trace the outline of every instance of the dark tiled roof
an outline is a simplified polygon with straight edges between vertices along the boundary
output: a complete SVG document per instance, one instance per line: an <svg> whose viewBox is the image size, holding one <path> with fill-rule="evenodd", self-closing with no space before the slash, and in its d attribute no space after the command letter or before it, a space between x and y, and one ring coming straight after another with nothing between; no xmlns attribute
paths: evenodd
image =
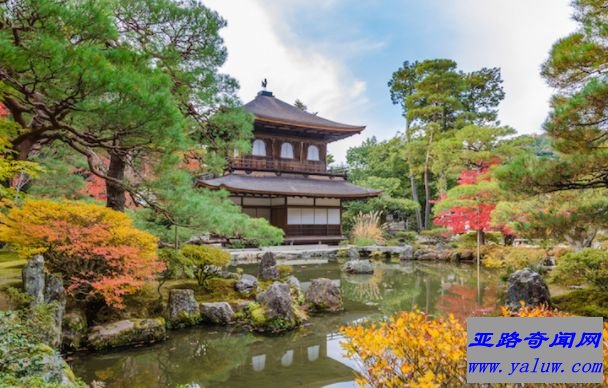
<svg viewBox="0 0 608 388"><path fill-rule="evenodd" d="M365 129L365 126L356 126L335 122L304 111L275 97L269 92L259 92L255 99L244 105L245 109L256 116L256 119L275 123L333 131L352 133L357 133Z"/></svg>
<svg viewBox="0 0 608 388"><path fill-rule="evenodd" d="M271 194L297 196L347 198L365 198L378 196L382 191L363 188L341 179L320 179L300 177L243 175L237 174L230 174L220 177L206 180L200 179L197 185L212 188L223 188L231 192L244 193Z"/></svg>

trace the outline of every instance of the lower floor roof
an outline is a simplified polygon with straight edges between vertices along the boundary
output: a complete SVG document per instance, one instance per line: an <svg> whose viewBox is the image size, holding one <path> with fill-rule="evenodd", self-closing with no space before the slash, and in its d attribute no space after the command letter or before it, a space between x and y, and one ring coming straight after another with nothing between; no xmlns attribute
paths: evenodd
<svg viewBox="0 0 608 388"><path fill-rule="evenodd" d="M340 178L316 177L309 176L257 175L251 175L231 173L220 177L209 179L198 179L197 186L219 189L225 189L232 193L244 193L267 195L298 196L326 198L367 198L379 196L381 191L358 186Z"/></svg>

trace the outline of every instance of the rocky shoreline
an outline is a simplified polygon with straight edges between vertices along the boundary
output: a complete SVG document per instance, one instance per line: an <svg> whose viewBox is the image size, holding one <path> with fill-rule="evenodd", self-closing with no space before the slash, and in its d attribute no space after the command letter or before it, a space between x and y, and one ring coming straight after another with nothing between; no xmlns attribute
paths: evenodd
<svg viewBox="0 0 608 388"><path fill-rule="evenodd" d="M299 265L304 264L320 264L335 261L340 258L349 259L356 259L360 257L372 257L380 259L389 259L396 258L400 260L455 261L468 261L476 259L473 250L456 251L452 249L439 247L428 247L424 246L417 248L411 245L385 246L378 245L366 246L355 246L351 245L341 246L320 245L270 247L250 249L234 249L228 250L231 256L231 265L257 264L265 254L269 253L273 255L279 264Z"/></svg>
<svg viewBox="0 0 608 388"><path fill-rule="evenodd" d="M60 380L66 382L73 381L73 375L59 352L102 351L132 346L149 345L166 340L171 330L202 325L232 326L241 330L275 334L294 329L306 323L310 314L339 312L344 310L341 287L337 282L324 278L313 279L304 293L298 279L290 274L285 274L281 266L285 262L291 263L321 254L327 256L328 249L334 252L325 260L342 262L341 268L344 272L352 274L373 274L376 269L375 263L386 259L397 260L469 261L474 259L473 252L431 248L415 249L407 245L395 247L352 247L320 248L314 251L308 247L286 257L284 250L276 249L249 253L247 260L254 260L258 265L257 277L251 274L224 272L225 280L230 285L232 294L226 296L226 300L214 301L198 300L194 289L173 287L162 302L162 312L157 316L129 318L89 326L84 312L70 305L66 311L66 296L61 280L44 270L44 258L38 255L32 258L23 269L23 283L25 292L30 296L33 304L51 304L55 308L53 316L55 325L47 342L52 352L53 363L49 363L49 373L61 373ZM542 279L538 274L529 270L523 270L513 274L509 280L507 299L514 309L521 299L532 305L550 302L550 296Z"/></svg>

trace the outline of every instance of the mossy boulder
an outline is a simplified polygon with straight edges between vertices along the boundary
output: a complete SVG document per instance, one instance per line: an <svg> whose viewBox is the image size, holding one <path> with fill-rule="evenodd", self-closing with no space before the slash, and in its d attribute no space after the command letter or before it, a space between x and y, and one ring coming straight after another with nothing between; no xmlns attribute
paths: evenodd
<svg viewBox="0 0 608 388"><path fill-rule="evenodd" d="M298 295L302 292L301 285L300 281L295 276L291 275L292 276L287 277L285 281L291 288L292 290L296 291Z"/></svg>
<svg viewBox="0 0 608 388"><path fill-rule="evenodd" d="M165 318L150 318L148 319L130 319L92 327L89 332L88 337L88 343L91 348L95 350L100 350L138 344L148 344L164 340L166 339Z"/></svg>
<svg viewBox="0 0 608 388"><path fill-rule="evenodd" d="M41 363L42 370L41 375L42 379L47 383L51 382L55 382L68 387L77 386L77 380L72 370L58 352L52 352L54 353L43 356Z"/></svg>
<svg viewBox="0 0 608 388"><path fill-rule="evenodd" d="M256 303L249 304L249 314L252 325L256 330L274 333L293 329L301 324L306 318L305 314L301 309L299 305L292 295L291 290L288 284L279 282L273 282L266 290L258 294L256 298Z"/></svg>
<svg viewBox="0 0 608 388"><path fill-rule="evenodd" d="M351 260L347 261L343 267L343 270L348 273L359 274L372 274L374 271L374 267L373 263L369 260Z"/></svg>
<svg viewBox="0 0 608 388"><path fill-rule="evenodd" d="M249 294L256 291L258 287L258 280L255 276L248 274L243 274L240 279L236 281L234 287L237 292L244 294Z"/></svg>
<svg viewBox="0 0 608 388"><path fill-rule="evenodd" d="M262 280L275 280L279 278L279 272L277 266L276 260L273 253L266 251L262 256L259 266L259 278Z"/></svg>
<svg viewBox="0 0 608 388"><path fill-rule="evenodd" d="M208 323L222 325L227 325L232 324L235 320L235 314L232 308L229 303L225 302L211 302L207 303L200 303L200 309L201 317L203 322Z"/></svg>
<svg viewBox="0 0 608 388"><path fill-rule="evenodd" d="M181 328L195 325L200 322L201 318L199 307L195 297L194 290L190 289L174 289L170 290L167 315L168 328Z"/></svg>
<svg viewBox="0 0 608 388"><path fill-rule="evenodd" d="M65 350L76 350L83 346L86 339L88 328L87 320L85 314L82 310L77 309L75 310L71 310L66 313L63 318L62 329L62 348Z"/></svg>
<svg viewBox="0 0 608 388"><path fill-rule="evenodd" d="M312 281L304 296L305 298L305 302L311 310L316 311L336 312L344 309L342 296L340 287L338 283L326 278L319 278Z"/></svg>

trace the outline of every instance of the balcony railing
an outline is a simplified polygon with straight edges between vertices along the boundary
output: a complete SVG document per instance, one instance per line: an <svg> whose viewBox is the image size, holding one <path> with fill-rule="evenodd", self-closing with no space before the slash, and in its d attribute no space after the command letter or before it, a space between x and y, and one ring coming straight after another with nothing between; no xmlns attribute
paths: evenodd
<svg viewBox="0 0 608 388"><path fill-rule="evenodd" d="M259 171L293 172L302 173L311 173L333 175L344 175L345 171L334 171L328 172L324 162L316 161L281 160L278 160L266 157L260 157L244 156L240 157L232 158L230 162L230 167L233 169L239 169Z"/></svg>

